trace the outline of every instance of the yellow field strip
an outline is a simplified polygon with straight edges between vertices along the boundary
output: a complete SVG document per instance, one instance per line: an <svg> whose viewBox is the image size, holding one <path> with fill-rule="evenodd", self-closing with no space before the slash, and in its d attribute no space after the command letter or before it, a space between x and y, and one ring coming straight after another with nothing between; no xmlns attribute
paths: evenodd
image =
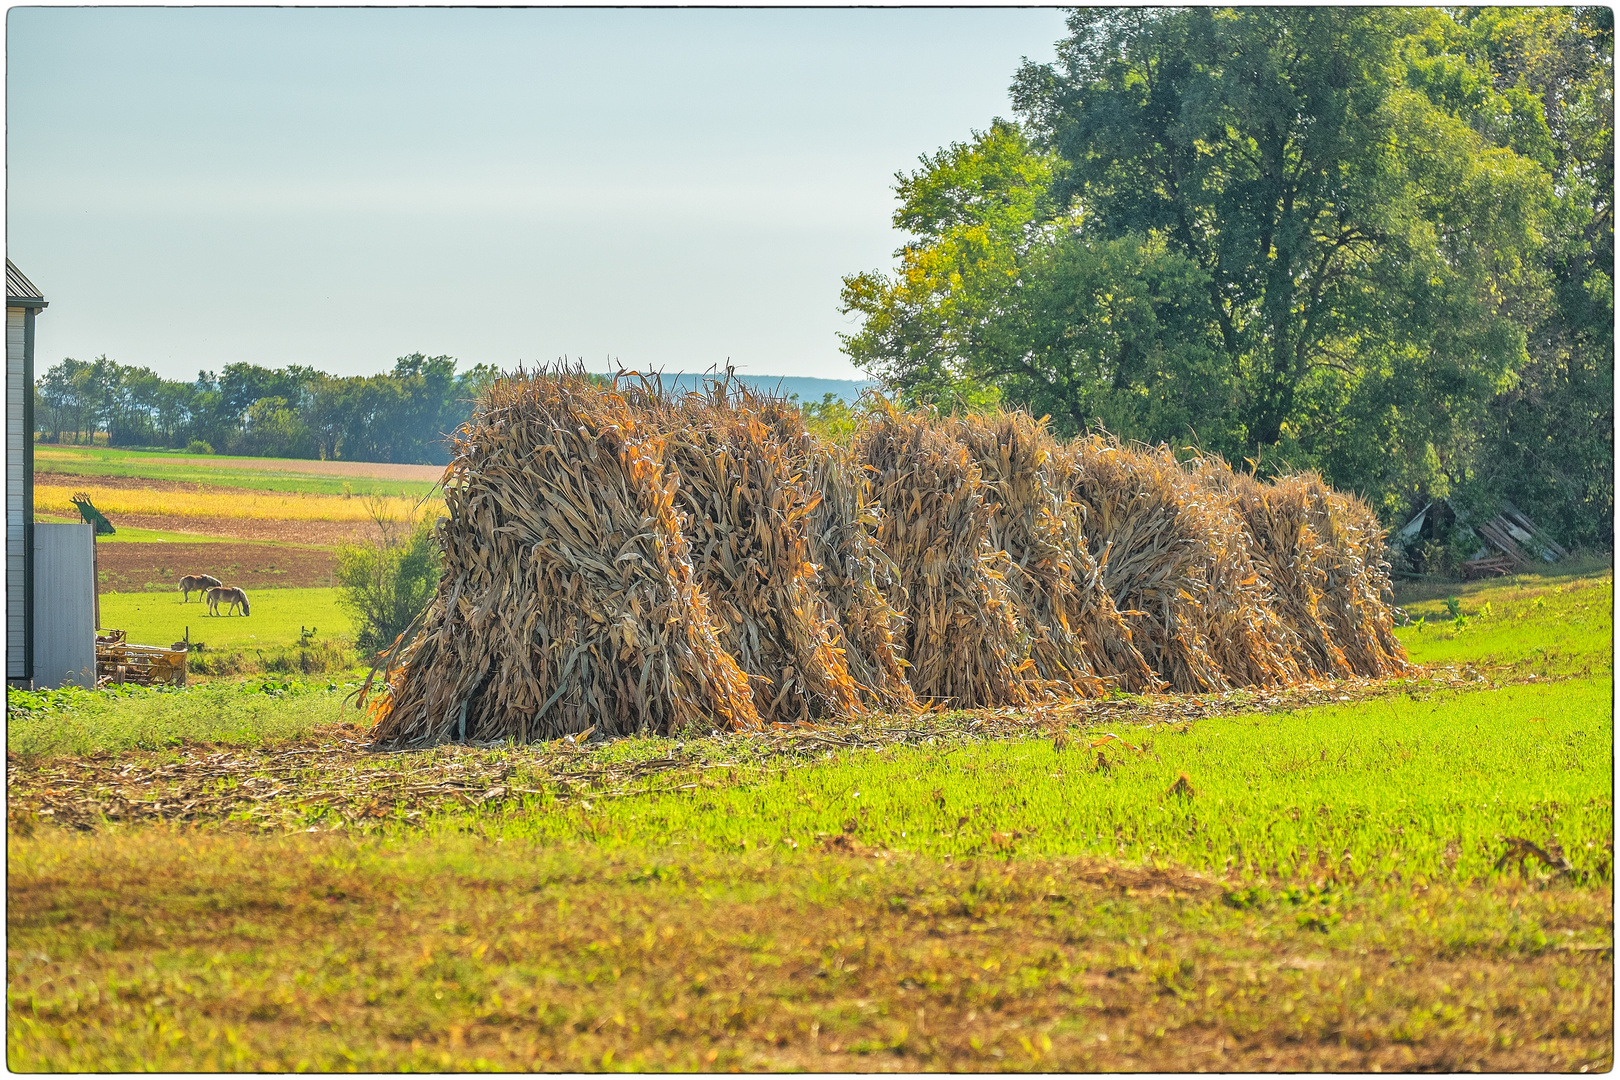
<svg viewBox="0 0 1620 1080"><path fill-rule="evenodd" d="M33 490L37 512L78 516L70 497L83 490L98 510L110 515L122 514L208 518L236 518L269 520L370 521L370 500L341 496L235 490L229 495L87 486L77 487L37 484ZM395 497L382 500L397 521L407 519L418 504L418 499ZM422 504L422 511L431 514L442 512L444 502L436 497Z"/></svg>

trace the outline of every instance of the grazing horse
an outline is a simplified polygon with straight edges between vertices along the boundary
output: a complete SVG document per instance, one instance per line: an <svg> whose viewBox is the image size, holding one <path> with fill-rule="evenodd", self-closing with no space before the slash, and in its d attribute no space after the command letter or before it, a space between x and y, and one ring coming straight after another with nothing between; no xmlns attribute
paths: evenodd
<svg viewBox="0 0 1620 1080"><path fill-rule="evenodd" d="M185 602L189 602L189 593L194 590L204 594L208 589L220 587L223 583L218 579L205 574L188 576L181 578L178 586L185 594Z"/></svg>
<svg viewBox="0 0 1620 1080"><path fill-rule="evenodd" d="M244 590L234 587L215 587L208 590L206 596L210 613L217 616L220 603L227 605L227 614L236 607L240 606L242 615L249 616L251 612L247 595Z"/></svg>

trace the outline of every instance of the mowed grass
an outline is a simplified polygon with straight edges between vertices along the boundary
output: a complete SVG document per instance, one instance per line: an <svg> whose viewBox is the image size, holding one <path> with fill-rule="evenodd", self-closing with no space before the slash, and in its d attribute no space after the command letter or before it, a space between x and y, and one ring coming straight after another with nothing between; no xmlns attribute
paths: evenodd
<svg viewBox="0 0 1620 1080"><path fill-rule="evenodd" d="M70 500L82 490L100 512L109 515L140 515L191 518L358 522L373 520L372 499L346 496L237 490L183 491L96 486L34 485L35 506L40 514L64 518L78 513ZM379 497L382 508L395 520L406 520L416 513L436 513L443 505L441 500L394 496Z"/></svg>
<svg viewBox="0 0 1620 1080"><path fill-rule="evenodd" d="M338 588L280 588L249 591L251 615L226 615L223 605L218 616L209 616L207 605L193 592L191 602L185 603L181 593L103 593L99 598L102 627L124 629L130 643L166 645L181 639L189 626L191 641L204 643L208 648L285 646L298 643L302 628L315 628L319 639L353 638L352 618L339 604L341 592Z"/></svg>
<svg viewBox="0 0 1620 1080"><path fill-rule="evenodd" d="M35 474L64 473L74 475L143 478L273 492L317 495L374 494L423 498L435 488L438 479L392 479L379 476L335 475L311 471L310 462L299 459L251 459L251 468L238 459L178 453L35 444ZM377 471L386 471L393 467L381 464Z"/></svg>

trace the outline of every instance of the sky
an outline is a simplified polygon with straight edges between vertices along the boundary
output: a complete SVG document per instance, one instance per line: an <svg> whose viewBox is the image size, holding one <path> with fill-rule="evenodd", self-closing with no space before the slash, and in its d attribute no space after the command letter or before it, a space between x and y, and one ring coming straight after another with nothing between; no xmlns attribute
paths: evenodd
<svg viewBox="0 0 1620 1080"><path fill-rule="evenodd" d="M339 376L389 370L395 357L416 351L508 367L578 357L589 367L699 371L731 361L741 373L860 379L836 337L858 325L837 310L842 276L890 265L903 236L892 227L894 172L1011 112L1007 89L1022 59L1049 60L1065 29L1058 9L723 10L9 8L6 41L7 254L51 301L37 328L36 367L101 355L186 380L232 362L310 364Z"/></svg>

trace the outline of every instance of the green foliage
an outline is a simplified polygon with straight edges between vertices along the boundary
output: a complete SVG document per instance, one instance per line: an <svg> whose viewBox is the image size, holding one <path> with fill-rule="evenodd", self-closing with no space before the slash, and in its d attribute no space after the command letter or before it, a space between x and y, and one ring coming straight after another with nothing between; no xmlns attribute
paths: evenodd
<svg viewBox="0 0 1620 1080"><path fill-rule="evenodd" d="M1437 496L1482 504L1508 494L1570 542L1598 543L1612 503L1612 134L1612 37L1606 12L1343 8L1077 9L1055 65L1025 65L1013 87L1022 125L1000 121L898 177L895 225L911 234L895 270L846 277L841 307L864 318L844 350L916 401L993 395L1051 416L1062 434L1098 425L1143 441L1192 441L1233 458L1256 457L1263 472L1316 466L1338 486L1364 492L1388 521Z"/></svg>
<svg viewBox="0 0 1620 1080"><path fill-rule="evenodd" d="M357 644L365 654L384 650L404 634L431 599L439 581L441 569L433 522L425 518L400 525L387 517L380 501L374 501L374 517L379 527L379 540L371 545L348 545L341 549L337 577L342 593L341 605L353 616Z"/></svg>
<svg viewBox="0 0 1620 1080"><path fill-rule="evenodd" d="M826 392L821 402L800 403L800 410L805 426L811 433L828 442L846 446L850 444L856 430L858 420L856 410L835 393ZM797 395L793 395L792 400L797 401Z"/></svg>
<svg viewBox="0 0 1620 1080"><path fill-rule="evenodd" d="M35 433L51 442L96 443L96 432L106 432L107 445L187 447L189 452L212 454L215 446L231 453L260 456L445 464L448 460L446 437L468 419L476 399L499 374L493 366L479 363L457 373L454 358L417 353L398 358L390 374L336 378L302 364L274 370L244 363L229 364L218 373L201 372L194 383L164 380L148 369L123 365L104 356L89 363L67 358L47 371L36 383Z"/></svg>

